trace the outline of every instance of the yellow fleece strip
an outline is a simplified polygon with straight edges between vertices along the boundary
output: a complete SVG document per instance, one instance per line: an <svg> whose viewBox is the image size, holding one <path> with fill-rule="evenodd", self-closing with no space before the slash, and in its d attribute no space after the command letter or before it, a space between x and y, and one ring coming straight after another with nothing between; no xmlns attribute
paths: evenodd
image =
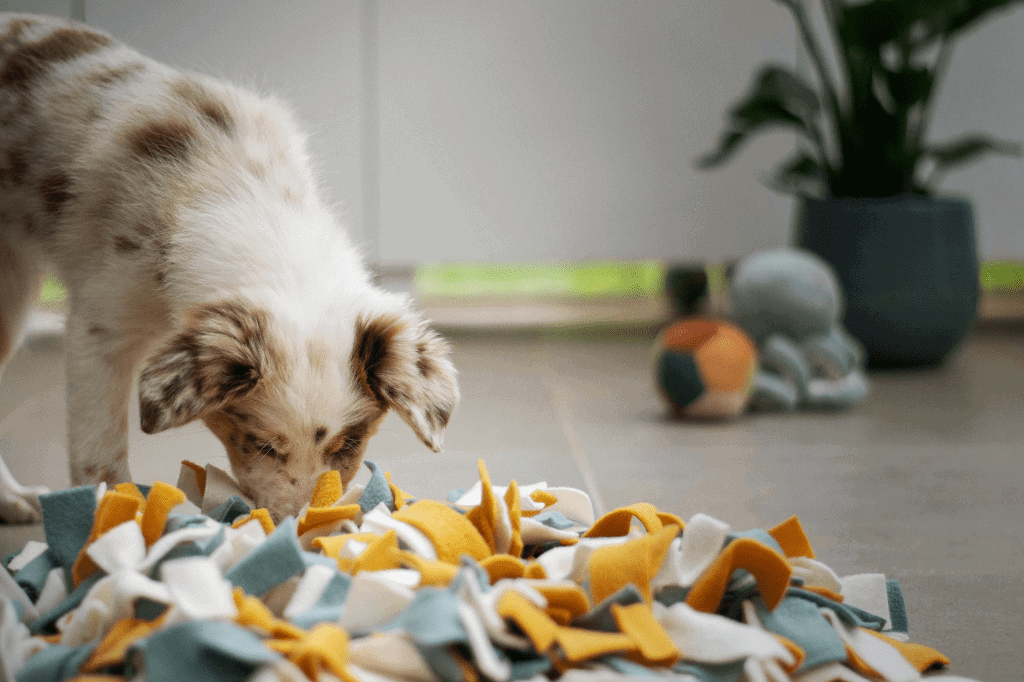
<svg viewBox="0 0 1024 682"><path fill-rule="evenodd" d="M658 511L657 516L663 526L670 525L677 525L681 530L685 530L685 522L679 517L668 512L662 512Z"/></svg>
<svg viewBox="0 0 1024 682"><path fill-rule="evenodd" d="M521 530L521 507L519 493L517 483L513 480L509 484L504 498L509 515L511 527L511 540L508 552L511 556L521 557L524 546L522 541Z"/></svg>
<svg viewBox="0 0 1024 682"><path fill-rule="evenodd" d="M526 572L524 577L528 579L541 580L547 579L546 569L538 561L534 561L526 564Z"/></svg>
<svg viewBox="0 0 1024 682"><path fill-rule="evenodd" d="M350 540L354 540L368 544L379 537L376 533L369 532L362 533L344 534L317 537L312 540L311 545L314 549L319 549L327 556L336 559L339 557L341 550Z"/></svg>
<svg viewBox="0 0 1024 682"><path fill-rule="evenodd" d="M473 508L466 514L466 518L474 525L487 545L492 555L496 550L495 539L494 539L497 526L500 522L498 505L484 461L479 458L478 467L481 484L481 503Z"/></svg>
<svg viewBox="0 0 1024 682"><path fill-rule="evenodd" d="M376 536L356 559L351 572L355 574L361 571L376 571L397 568L401 566L397 556L398 544L396 531L391 529L381 536Z"/></svg>
<svg viewBox="0 0 1024 682"><path fill-rule="evenodd" d="M553 609L558 609L567 613L571 619L587 613L591 607L589 600L584 590L574 583L569 582L562 584L543 584L531 585L547 599L549 612Z"/></svg>
<svg viewBox="0 0 1024 682"><path fill-rule="evenodd" d="M310 500L310 507L331 507L338 501L344 492L339 470L329 470L319 476Z"/></svg>
<svg viewBox="0 0 1024 682"><path fill-rule="evenodd" d="M354 518L362 510L358 504L336 506L310 507L298 524L296 533L300 536L313 529L340 521Z"/></svg>
<svg viewBox="0 0 1024 682"><path fill-rule="evenodd" d="M401 509L406 505L407 500L413 497L403 491L391 481L390 472L385 472L385 477L387 481L394 498L394 502L396 510Z"/></svg>
<svg viewBox="0 0 1024 682"><path fill-rule="evenodd" d="M399 550L396 556L400 563L410 568L417 570L420 574L420 586L447 587L459 571L459 566L439 561L425 559L409 551Z"/></svg>
<svg viewBox="0 0 1024 682"><path fill-rule="evenodd" d="M537 652L542 653L546 652L555 641L558 625L542 610L519 593L513 590L507 590L496 605L497 614L514 622L530 640Z"/></svg>
<svg viewBox="0 0 1024 682"><path fill-rule="evenodd" d="M258 521L268 537L274 531L276 527L267 509L263 508L259 508L254 510L247 515L241 516L232 523L232 528L239 528L254 519Z"/></svg>
<svg viewBox="0 0 1024 682"><path fill-rule="evenodd" d="M614 653L625 653L636 652L639 648L631 636L620 633L611 633L568 627L558 627L556 634L556 639L564 654L566 659L571 662L577 662Z"/></svg>
<svg viewBox="0 0 1024 682"><path fill-rule="evenodd" d="M815 555L804 530L797 516L796 514L767 532L779 543L786 557L806 557L814 560Z"/></svg>
<svg viewBox="0 0 1024 682"><path fill-rule="evenodd" d="M136 641L147 638L153 633L163 627L164 615L154 620L146 620L130 618L121 620L116 623L102 640L81 668L82 672L90 673L124 663L129 649Z"/></svg>
<svg viewBox="0 0 1024 682"><path fill-rule="evenodd" d="M526 563L517 557L505 554L496 554L487 557L480 561L480 564L488 574L490 583L493 584L502 579L516 579L524 577L526 573Z"/></svg>
<svg viewBox="0 0 1024 682"><path fill-rule="evenodd" d="M93 526L88 539L81 549L72 568L72 581L76 587L84 580L96 572L98 567L86 552L91 543L111 529L128 521L134 521L140 506L138 498L129 492L121 492L112 490L105 493L97 507Z"/></svg>
<svg viewBox="0 0 1024 682"><path fill-rule="evenodd" d="M349 638L346 632L333 624L321 623L307 633L303 632L299 638L288 640L273 640L266 643L268 647L282 654L303 671L310 680L320 680L320 672L329 672L346 682L359 682L347 669L349 654L348 648Z"/></svg>
<svg viewBox="0 0 1024 682"><path fill-rule="evenodd" d="M173 508L187 500L185 493L176 487L162 482L157 481L152 487L145 503L145 509L140 523L144 540L147 548L156 542L163 534L168 515Z"/></svg>
<svg viewBox="0 0 1024 682"><path fill-rule="evenodd" d="M142 492L134 483L128 482L122 482L114 486L115 491L133 496L140 502L140 510L144 508L146 503L146 499Z"/></svg>
<svg viewBox="0 0 1024 682"><path fill-rule="evenodd" d="M587 567L591 594L596 604L631 582L639 589L649 606L651 602L650 582L657 574L672 541L681 532L678 527L671 525L655 532L621 544L597 548L591 555Z"/></svg>
<svg viewBox="0 0 1024 682"><path fill-rule="evenodd" d="M717 611L731 576L736 569L743 568L755 576L759 591L769 610L773 610L783 598L791 576L791 566L786 559L772 548L753 539L740 537L732 540L695 582L686 598L686 602L691 608L706 613L713 613Z"/></svg>
<svg viewBox="0 0 1024 682"><path fill-rule="evenodd" d="M255 627L276 639L299 639L305 634L303 630L284 620L276 618L270 610L260 599L245 594L241 587L236 587L233 591L233 598L238 611L235 622L245 627Z"/></svg>
<svg viewBox="0 0 1024 682"><path fill-rule="evenodd" d="M913 666L921 673L935 666L951 664L949 658L937 650L921 644L900 641L881 633L863 628L859 628L865 632L891 645Z"/></svg>
<svg viewBox="0 0 1024 682"><path fill-rule="evenodd" d="M648 665L663 666L671 665L677 661L682 654L655 618L650 608L643 604L633 604L626 606L619 604L611 604L611 611L622 633L628 636L637 644L642 662Z"/></svg>
<svg viewBox="0 0 1024 682"><path fill-rule="evenodd" d="M658 510L651 503L639 503L613 510L600 518L584 533L582 537L620 537L628 534L634 517L640 520L648 533L653 533L662 529L663 525L658 516Z"/></svg>
<svg viewBox="0 0 1024 682"><path fill-rule="evenodd" d="M479 561L492 554L489 547L474 525L465 517L446 505L436 501L424 499L403 507L393 514L394 519L410 524L428 536L434 546L439 560L458 565L462 554L466 554Z"/></svg>
<svg viewBox="0 0 1024 682"><path fill-rule="evenodd" d="M552 494L543 490L535 490L528 495L533 501L544 505L544 508L535 511L523 511L522 516L532 517L542 512L546 508L558 502L558 499Z"/></svg>
<svg viewBox="0 0 1024 682"><path fill-rule="evenodd" d="M657 508L646 502L638 502L637 504L613 510L596 520L583 536L585 538L620 538L629 534L630 528L634 516L638 518L648 532L654 532L663 528L662 519L658 518Z"/></svg>
<svg viewBox="0 0 1024 682"><path fill-rule="evenodd" d="M641 604L627 606L613 605L612 612L623 632L611 633L561 626L548 614L516 591L508 589L495 606L499 615L514 622L525 634L539 653L547 653L557 642L566 661L574 663L614 653L624 653L651 665L668 665L679 658L680 652L655 619L648 606ZM581 610L584 605L582 601L571 606L573 612ZM562 600L561 605L572 604L572 600Z"/></svg>

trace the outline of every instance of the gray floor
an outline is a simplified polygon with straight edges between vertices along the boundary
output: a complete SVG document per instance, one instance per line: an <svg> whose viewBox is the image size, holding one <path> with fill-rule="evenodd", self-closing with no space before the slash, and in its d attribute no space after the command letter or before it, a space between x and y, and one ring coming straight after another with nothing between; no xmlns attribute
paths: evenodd
<svg viewBox="0 0 1024 682"><path fill-rule="evenodd" d="M953 659L951 672L989 682L1018 681L1024 670L1024 584L1024 451L1024 329L979 331L943 369L922 373L873 375L875 393L867 405L840 415L756 416L717 426L666 422L654 398L650 381L650 334L460 334L453 340L465 399L446 437L447 451L435 456L422 448L401 421L390 415L367 455L384 466L404 489L422 496L439 496L475 481L477 458L485 458L495 483L545 481L587 489L603 510L643 500L685 517L701 510L731 523L734 528L769 527L795 513L799 515L821 560L841 573L882 572L901 581L908 601L912 639L938 648ZM14 473L26 484L66 485L62 343L53 340L22 349L9 366L0 393L0 445ZM228 466L217 441L197 425L155 437L133 432L131 467L137 481L176 480L181 458ZM39 528L0 527L0 553L20 545Z"/></svg>

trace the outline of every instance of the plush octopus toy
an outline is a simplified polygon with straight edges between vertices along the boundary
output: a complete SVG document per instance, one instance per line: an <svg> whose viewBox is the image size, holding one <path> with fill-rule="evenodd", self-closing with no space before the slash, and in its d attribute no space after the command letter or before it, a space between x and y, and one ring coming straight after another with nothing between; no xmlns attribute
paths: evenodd
<svg viewBox="0 0 1024 682"><path fill-rule="evenodd" d="M860 345L842 326L844 299L839 281L831 267L815 255L803 250L780 248L754 253L736 264L729 287L733 320L753 337L759 350L760 368L754 379L751 407L763 409L788 410L808 409L835 410L857 405L869 394L869 383L864 372L864 354Z"/></svg>

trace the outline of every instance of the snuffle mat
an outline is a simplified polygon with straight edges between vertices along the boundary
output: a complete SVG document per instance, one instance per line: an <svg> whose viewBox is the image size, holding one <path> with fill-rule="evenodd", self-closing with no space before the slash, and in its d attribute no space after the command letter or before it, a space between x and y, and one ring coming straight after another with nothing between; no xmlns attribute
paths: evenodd
<svg viewBox="0 0 1024 682"><path fill-rule="evenodd" d="M940 652L908 641L906 612L898 583L878 573L841 577L816 558L797 517L768 530L734 531L722 521L698 513L686 521L643 502L595 518L589 497L581 490L544 484L493 486L481 461L479 482L440 501L410 496L370 461L370 480L343 491L337 472L324 473L304 511L275 525L265 510L252 508L225 471L184 462L178 484L87 486L42 496L46 543L34 542L5 559L0 581L0 682L114 682L127 679L157 682L444 681L638 680L651 677L706 682L811 682L908 681L949 662ZM202 513L172 512L189 499Z"/></svg>

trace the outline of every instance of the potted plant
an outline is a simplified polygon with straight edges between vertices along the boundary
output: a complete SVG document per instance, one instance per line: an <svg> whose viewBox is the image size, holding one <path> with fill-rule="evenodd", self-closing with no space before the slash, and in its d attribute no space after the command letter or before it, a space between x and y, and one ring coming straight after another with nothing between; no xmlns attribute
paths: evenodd
<svg viewBox="0 0 1024 682"><path fill-rule="evenodd" d="M777 190L794 193L803 200L794 231L796 244L819 254L835 267L848 299L845 326L865 345L871 366L913 366L940 363L974 325L978 295L978 267L972 206L968 200L937 195L937 184L944 174L987 153L1020 155L1021 145L974 132L948 142L934 143L926 137L936 94L957 37L983 19L1022 0L823 0L824 22L814 22L807 0L777 0L792 12L815 75L813 82L782 64L767 64L756 74L751 89L727 111L727 123L715 149L698 160L698 168L709 169L728 161L752 135L779 126L796 131L802 143L796 154L779 166L768 184ZM835 59L828 63L825 48L829 46Z"/></svg>

